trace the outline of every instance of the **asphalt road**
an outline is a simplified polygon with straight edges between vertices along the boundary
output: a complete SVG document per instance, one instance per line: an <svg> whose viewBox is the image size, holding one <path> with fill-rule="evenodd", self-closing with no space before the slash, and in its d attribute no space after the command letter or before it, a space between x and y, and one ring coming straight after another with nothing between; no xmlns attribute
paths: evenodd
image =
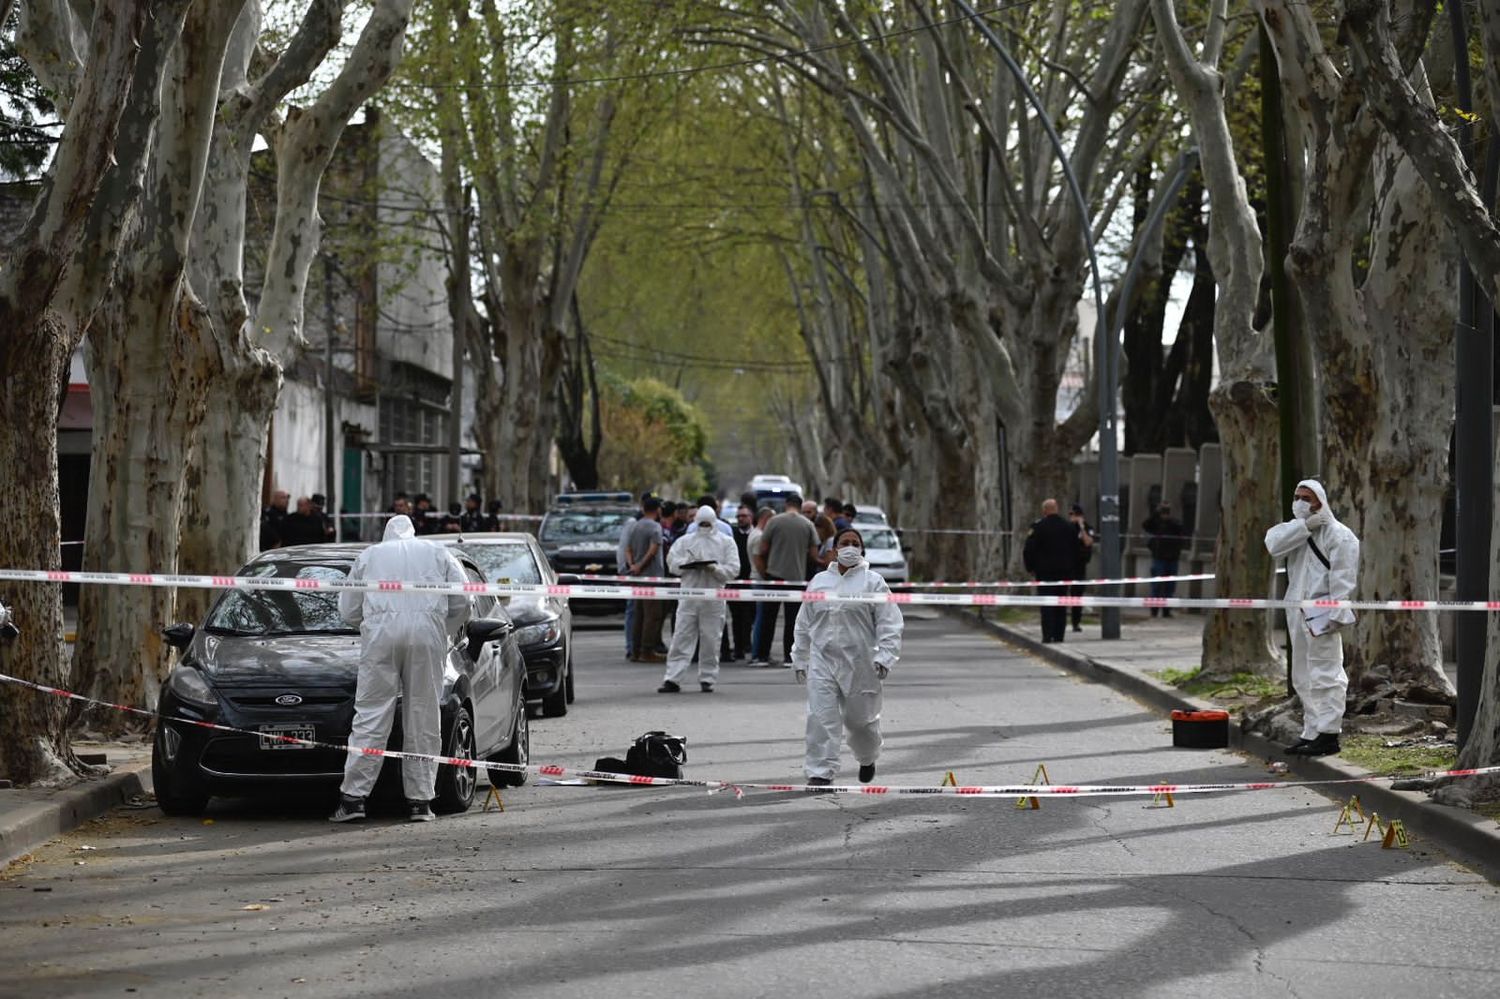
<svg viewBox="0 0 1500 999"><path fill-rule="evenodd" d="M531 786L505 792L506 812L472 813L419 826L387 818L359 827L328 826L325 801L218 802L209 821L167 819L154 811L120 812L57 842L0 881L0 995L292 996L483 995L566 996L994 995L1119 996L1495 996L1500 987L1500 891L1419 841L1407 852L1331 834L1338 806L1304 789L1180 799L1172 810L1134 800L1059 800L1021 811L1009 800L710 795L694 790ZM1265 768L1228 752L1172 750L1165 720L1103 687L1083 683L948 620L911 618L902 665L887 686L882 782L934 784L951 768L966 783L1024 781L1042 761L1057 782L1255 780ZM622 752L640 731L664 728L689 737L689 773L743 780L798 780L802 745L802 696L787 670L726 667L716 694L655 695L660 667L624 663L616 632L578 635L578 701L569 717L535 723L533 760L579 765Z"/></svg>

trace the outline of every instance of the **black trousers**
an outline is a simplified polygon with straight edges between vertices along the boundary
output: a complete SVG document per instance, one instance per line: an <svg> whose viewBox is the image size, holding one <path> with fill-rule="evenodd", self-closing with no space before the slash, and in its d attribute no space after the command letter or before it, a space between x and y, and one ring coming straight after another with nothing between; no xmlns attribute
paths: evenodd
<svg viewBox="0 0 1500 999"><path fill-rule="evenodd" d="M1071 623L1075 629L1081 627L1081 622L1083 611L1082 606L1075 606L1071 608ZM1069 596L1083 596L1087 594L1089 588L1081 585L1073 585L1068 588ZM1075 578L1083 578L1081 574Z"/></svg>
<svg viewBox="0 0 1500 999"><path fill-rule="evenodd" d="M1060 642L1064 640L1068 617L1068 608L1060 606L1045 606L1040 609L1043 642ZM1065 585L1046 585L1038 587L1039 596L1065 596L1069 588Z"/></svg>
<svg viewBox="0 0 1500 999"><path fill-rule="evenodd" d="M794 638L795 623L801 606L801 602L786 602L779 604L783 618L783 657L785 662L790 662ZM760 646L754 650L754 657L763 660L768 659L776 624L777 603L766 603L766 617L760 636Z"/></svg>
<svg viewBox="0 0 1500 999"><path fill-rule="evenodd" d="M735 655L745 656L751 653L751 637L756 611L756 604L746 601L736 601L729 604L733 647Z"/></svg>

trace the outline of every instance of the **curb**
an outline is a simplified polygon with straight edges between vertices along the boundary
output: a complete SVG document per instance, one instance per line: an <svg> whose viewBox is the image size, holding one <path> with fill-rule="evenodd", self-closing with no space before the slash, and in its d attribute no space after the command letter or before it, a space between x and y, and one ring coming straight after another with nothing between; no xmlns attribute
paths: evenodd
<svg viewBox="0 0 1500 999"><path fill-rule="evenodd" d="M145 793L149 787L149 759L121 765L112 772L100 778L85 779L74 785L57 791L42 800L28 802L0 810L0 866L8 864L61 835L129 800Z"/></svg>
<svg viewBox="0 0 1500 999"><path fill-rule="evenodd" d="M1492 882L1500 883L1500 826L1490 819L1465 810L1433 804L1425 793L1393 790L1387 786L1373 782L1359 790L1360 802L1387 819L1400 819L1408 830L1434 841ZM1164 711L1216 709L1222 706L1190 696L1162 682L1055 645L1045 644L1001 622L983 620L963 611L950 609L946 612L973 627L988 632L1012 646L1091 681L1102 683L1147 705ZM1306 780L1336 780L1371 777L1372 773L1332 757L1288 759L1291 774ZM1258 734L1244 731L1239 719L1231 718L1230 745L1250 755L1267 759L1283 758L1283 747ZM1338 801L1337 795L1313 787L1319 793Z"/></svg>

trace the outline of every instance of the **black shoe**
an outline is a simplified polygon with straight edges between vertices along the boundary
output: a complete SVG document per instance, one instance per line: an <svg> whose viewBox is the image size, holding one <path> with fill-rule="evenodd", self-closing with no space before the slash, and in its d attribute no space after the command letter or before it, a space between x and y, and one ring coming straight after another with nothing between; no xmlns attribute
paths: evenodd
<svg viewBox="0 0 1500 999"><path fill-rule="evenodd" d="M1150 610L1150 616L1154 618L1158 617L1162 609L1157 607L1152 607Z"/></svg>
<svg viewBox="0 0 1500 999"><path fill-rule="evenodd" d="M1082 629L1080 625L1072 625L1072 631L1076 633L1082 632Z"/></svg>
<svg viewBox="0 0 1500 999"><path fill-rule="evenodd" d="M1162 608L1162 618L1172 618L1172 612L1170 608Z"/></svg>
<svg viewBox="0 0 1500 999"><path fill-rule="evenodd" d="M700 688L703 693L714 693L714 686L712 683L704 682L700 682Z"/></svg>
<svg viewBox="0 0 1500 999"><path fill-rule="evenodd" d="M1313 741L1305 738L1298 738L1296 741L1286 747L1284 752L1288 754L1300 754L1302 749Z"/></svg>
<svg viewBox="0 0 1500 999"><path fill-rule="evenodd" d="M409 815L409 822L429 822L434 820L435 816L428 801L408 801Z"/></svg>
<svg viewBox="0 0 1500 999"><path fill-rule="evenodd" d="M339 804L335 811L330 817L329 822L342 823L361 821L366 818L365 804L364 799L345 796L341 794Z"/></svg>
<svg viewBox="0 0 1500 999"><path fill-rule="evenodd" d="M664 681L661 686L657 688L657 693L679 693L682 689L677 683L670 681Z"/></svg>
<svg viewBox="0 0 1500 999"><path fill-rule="evenodd" d="M806 785L821 789L812 793L833 793L829 790L822 790L832 784L832 779L816 777L810 777L806 779Z"/></svg>
<svg viewBox="0 0 1500 999"><path fill-rule="evenodd" d="M1295 755L1313 757L1332 755L1338 754L1341 750L1340 742L1338 734L1332 733L1320 733L1316 738L1300 746L1294 746L1287 750L1288 755Z"/></svg>
<svg viewBox="0 0 1500 999"><path fill-rule="evenodd" d="M861 765L858 772L858 779L860 783L869 784L873 779L876 772L875 764L871 763Z"/></svg>

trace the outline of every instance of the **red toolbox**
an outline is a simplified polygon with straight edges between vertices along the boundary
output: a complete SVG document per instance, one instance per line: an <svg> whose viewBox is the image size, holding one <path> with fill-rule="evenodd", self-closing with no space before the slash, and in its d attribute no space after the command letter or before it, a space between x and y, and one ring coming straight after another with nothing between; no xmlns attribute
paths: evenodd
<svg viewBox="0 0 1500 999"><path fill-rule="evenodd" d="M1228 746L1228 731L1229 713L1221 710L1193 711L1173 710L1171 714L1174 748L1224 748Z"/></svg>

